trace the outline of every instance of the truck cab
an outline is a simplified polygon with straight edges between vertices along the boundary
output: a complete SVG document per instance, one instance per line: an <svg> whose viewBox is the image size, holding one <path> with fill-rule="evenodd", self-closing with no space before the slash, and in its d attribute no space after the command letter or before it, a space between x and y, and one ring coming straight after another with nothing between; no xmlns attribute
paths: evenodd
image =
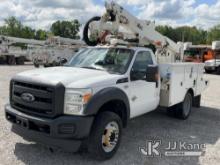
<svg viewBox="0 0 220 165"><path fill-rule="evenodd" d="M213 59L209 60L208 59L205 63L205 69L206 73L210 73L217 72L217 74L220 74L220 50L215 50L215 57Z"/></svg>
<svg viewBox="0 0 220 165"><path fill-rule="evenodd" d="M110 143L114 143L120 138L115 136L122 127L126 127L128 119L135 117L153 110L159 105L159 96L160 86L159 79L155 79L158 69L154 54L150 49L145 48L127 47L121 46L117 47L113 46L97 46L84 49L75 55L66 66L31 70L18 74L11 80L10 91L10 104L6 105L6 119L13 123L12 131L28 140L37 142L71 151L77 151L84 140L92 136L94 127L97 127L97 123L104 118L114 118L113 126L109 125L106 129L108 133L102 137L104 152L106 149L106 157L110 157L115 149ZM146 77L146 69L149 65L149 70L155 70L151 76L149 72L149 81ZM112 138L112 142L108 141ZM94 129L99 131L99 128Z"/></svg>
<svg viewBox="0 0 220 165"><path fill-rule="evenodd" d="M205 63L205 69L206 73L210 73L217 72L217 74L220 74L220 41L213 41L212 44L212 49L214 53L213 52L214 56L213 59L207 60Z"/></svg>

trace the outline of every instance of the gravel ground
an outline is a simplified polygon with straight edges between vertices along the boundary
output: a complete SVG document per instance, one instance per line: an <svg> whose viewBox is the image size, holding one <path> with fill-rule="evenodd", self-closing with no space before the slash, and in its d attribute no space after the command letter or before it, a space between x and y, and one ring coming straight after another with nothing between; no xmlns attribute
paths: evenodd
<svg viewBox="0 0 220 165"><path fill-rule="evenodd" d="M22 71L31 69L34 67L29 65L30 66L0 66L0 130L0 165L6 165L29 164L33 165L38 164L44 165L69 164L76 164L80 165L87 164L102 164L106 165L119 164L134 165L138 164L155 165L161 164L162 165L172 165L181 164L192 165L199 164L218 165L220 161L220 100L219 102L220 90L219 86L220 82L220 76L212 75L204 75L210 81L210 85L203 95L202 100L202 107L199 109L193 109L191 116L188 120L184 121L179 120L168 117L162 109L153 112L134 119L129 122L128 127L124 131L121 145L116 155L110 160L103 162L98 162L89 157L87 153L67 153L56 150L52 153L45 147L34 143L30 143L25 141L20 137L10 132L11 125L4 119L4 104L8 102L9 81L13 75ZM166 157L163 155L160 157L146 157L139 152L139 147L145 147L147 140L156 139L154 138L162 140L161 152L166 147L169 141L184 141L188 143L193 143L206 144L205 155L198 157Z"/></svg>

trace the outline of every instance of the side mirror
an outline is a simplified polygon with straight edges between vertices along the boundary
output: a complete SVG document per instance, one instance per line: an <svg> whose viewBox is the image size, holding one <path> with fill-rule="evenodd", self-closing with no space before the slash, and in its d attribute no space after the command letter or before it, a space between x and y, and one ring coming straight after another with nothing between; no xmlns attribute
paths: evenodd
<svg viewBox="0 0 220 165"><path fill-rule="evenodd" d="M156 83L156 87L158 87L159 79L159 70L158 66L150 65L148 65L146 72L146 81L149 82L155 82Z"/></svg>

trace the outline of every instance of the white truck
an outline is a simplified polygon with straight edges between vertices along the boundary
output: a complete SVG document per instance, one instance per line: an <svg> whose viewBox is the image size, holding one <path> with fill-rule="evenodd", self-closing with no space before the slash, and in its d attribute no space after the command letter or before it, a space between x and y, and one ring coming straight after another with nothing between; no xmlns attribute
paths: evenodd
<svg viewBox="0 0 220 165"><path fill-rule="evenodd" d="M114 39L110 44L100 45L93 47L88 47L77 53L66 66L40 69L23 72L12 78L10 85L10 103L5 106L6 119L12 123L12 131L17 134L28 140L44 144L51 147L57 147L69 151L78 151L81 146L87 146L89 153L98 159L109 159L115 154L120 144L122 133L122 129L127 126L128 120L155 110L159 106L167 107L168 114L181 119L188 119L193 106L199 107L202 92L209 83L203 79L203 64L183 63L162 63L158 64L157 58L151 49L139 46L121 45L125 41ZM169 60L174 58L165 53Z"/></svg>
<svg viewBox="0 0 220 165"><path fill-rule="evenodd" d="M214 41L212 44L212 49L214 52L214 59L208 60L205 62L205 69L207 73L218 72L216 73L220 74L220 41Z"/></svg>
<svg viewBox="0 0 220 165"><path fill-rule="evenodd" d="M72 58L74 54L80 50L86 44L83 41L66 38L61 37L57 36L53 36L48 38L43 46L29 45L28 46L28 53L32 60L35 66L36 67L40 67L38 66L42 65L46 67L53 66L58 66L62 65L62 61L65 60L65 62L67 62Z"/></svg>
<svg viewBox="0 0 220 165"><path fill-rule="evenodd" d="M27 61L28 57L28 54L26 50L27 49L22 49L21 46L16 46L16 44L24 44L22 45L32 44L41 46L45 43L43 41L39 41L37 40L20 38L5 36L0 36L0 64L4 64L13 65L17 64L18 65L23 65L26 59Z"/></svg>
<svg viewBox="0 0 220 165"><path fill-rule="evenodd" d="M50 37L46 40L43 41L41 40L28 39L20 38L5 36L0 36L0 64L16 65L23 65L25 61L32 61L35 66L35 67L39 67L39 65L50 66L57 66L62 64L62 62L66 62L70 60L74 54L82 48L85 44L83 41L66 38L55 36ZM21 49L21 44L25 48Z"/></svg>

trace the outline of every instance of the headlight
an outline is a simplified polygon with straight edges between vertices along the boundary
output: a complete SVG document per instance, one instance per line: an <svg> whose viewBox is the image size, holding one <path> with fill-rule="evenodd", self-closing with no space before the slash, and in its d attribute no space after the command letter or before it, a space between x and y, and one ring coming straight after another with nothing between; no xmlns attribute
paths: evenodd
<svg viewBox="0 0 220 165"><path fill-rule="evenodd" d="M66 89L65 96L64 113L64 114L77 115L83 115L83 110L85 106L88 102L92 96L92 90L90 89Z"/></svg>

